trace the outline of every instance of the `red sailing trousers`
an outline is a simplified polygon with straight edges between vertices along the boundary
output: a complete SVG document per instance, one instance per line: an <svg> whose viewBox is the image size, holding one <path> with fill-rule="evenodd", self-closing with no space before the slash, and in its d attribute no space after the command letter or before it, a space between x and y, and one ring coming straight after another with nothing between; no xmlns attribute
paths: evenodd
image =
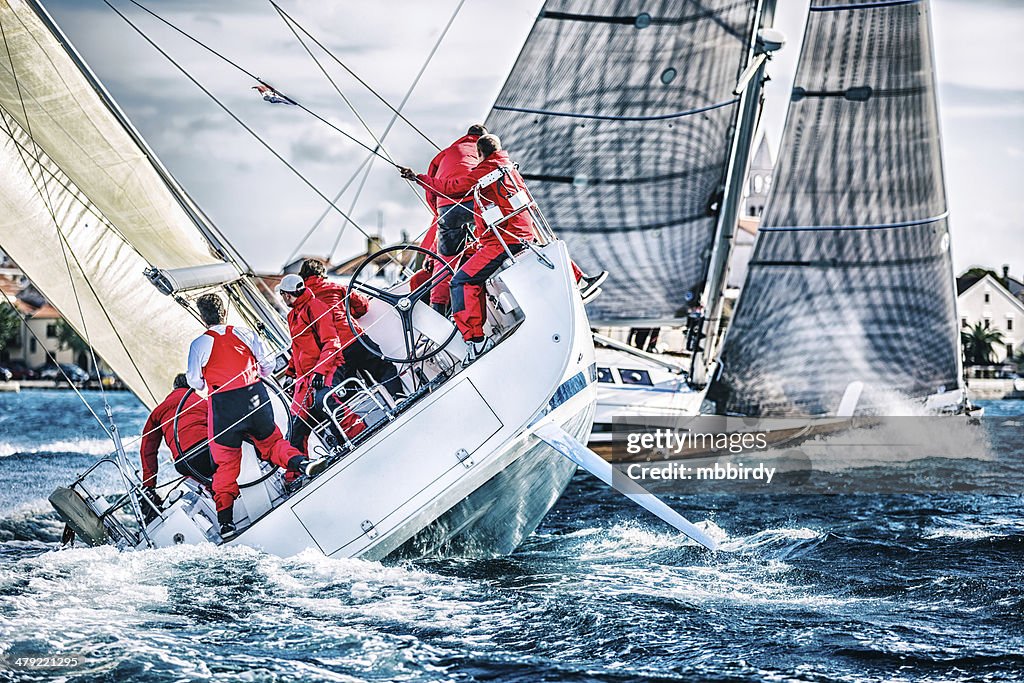
<svg viewBox="0 0 1024 683"><path fill-rule="evenodd" d="M298 475L298 470L289 469L289 460L302 454L285 439L275 423L273 410L266 389L260 382L252 385L224 392L216 392L210 397L209 406L210 451L217 468L214 473L212 485L217 511L231 508L234 500L241 494L238 484L242 454L241 446L244 439L252 442L260 457L286 470L286 478L293 478Z"/></svg>
<svg viewBox="0 0 1024 683"><path fill-rule="evenodd" d="M488 240L483 242L477 252L471 256L451 279L451 300L454 320L464 339L469 341L483 338L486 315L486 291L484 284L491 275L496 272L508 255L503 244L495 240ZM506 245L513 255L526 247L522 243Z"/></svg>

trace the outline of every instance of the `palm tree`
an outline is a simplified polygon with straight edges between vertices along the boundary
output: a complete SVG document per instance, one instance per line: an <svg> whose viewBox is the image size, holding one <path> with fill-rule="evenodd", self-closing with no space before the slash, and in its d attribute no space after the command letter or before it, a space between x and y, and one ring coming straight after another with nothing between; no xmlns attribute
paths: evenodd
<svg viewBox="0 0 1024 683"><path fill-rule="evenodd" d="M968 365L988 365L993 363L994 345L1003 343L1003 335L1001 331L986 326L980 321L961 333L961 339Z"/></svg>

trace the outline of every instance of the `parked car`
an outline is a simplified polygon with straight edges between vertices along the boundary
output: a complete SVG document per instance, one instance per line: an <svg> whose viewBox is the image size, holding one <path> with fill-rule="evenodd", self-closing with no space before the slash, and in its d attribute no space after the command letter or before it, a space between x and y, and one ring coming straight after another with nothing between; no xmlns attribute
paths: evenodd
<svg viewBox="0 0 1024 683"><path fill-rule="evenodd" d="M0 367L0 381L6 382L13 380L13 374L8 368L4 367Z"/></svg>
<svg viewBox="0 0 1024 683"><path fill-rule="evenodd" d="M107 388L111 388L119 386L119 380L114 373L104 370L98 370L97 368L93 368L88 374L90 382L102 383L103 387Z"/></svg>
<svg viewBox="0 0 1024 683"><path fill-rule="evenodd" d="M59 383L65 381L65 377L72 382L76 384L86 383L89 379L89 376L82 368L75 364L67 363L60 363L59 366L55 365L47 365L39 369L39 379L45 379L52 380Z"/></svg>
<svg viewBox="0 0 1024 683"><path fill-rule="evenodd" d="M6 366L10 371L14 380L26 380L35 379L38 377L38 373L34 370L26 365L24 361L20 360L10 360Z"/></svg>

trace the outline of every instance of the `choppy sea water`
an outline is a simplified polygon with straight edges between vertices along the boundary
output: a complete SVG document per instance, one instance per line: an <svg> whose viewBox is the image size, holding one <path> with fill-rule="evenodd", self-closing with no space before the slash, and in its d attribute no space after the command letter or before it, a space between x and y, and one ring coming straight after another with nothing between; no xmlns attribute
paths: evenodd
<svg viewBox="0 0 1024 683"><path fill-rule="evenodd" d="M949 489L885 495L812 495L695 495L667 499L678 511L707 527L724 545L720 553L708 555L585 474L579 474L541 527L513 556L495 560L444 559L391 566L354 560L333 560L311 552L284 559L243 548L187 547L131 553L110 548L54 550L62 528L45 501L49 492L108 451L108 439L71 393L27 392L0 395L0 654L74 654L82 659L76 668L37 673L0 667L0 680L139 681L230 680L261 681L612 681L657 680L950 681L1024 679L1024 402L988 402L983 431L991 459L925 459L907 463L871 462L844 477L947 477ZM146 412L127 394L111 394L114 410L127 439L140 432Z"/></svg>

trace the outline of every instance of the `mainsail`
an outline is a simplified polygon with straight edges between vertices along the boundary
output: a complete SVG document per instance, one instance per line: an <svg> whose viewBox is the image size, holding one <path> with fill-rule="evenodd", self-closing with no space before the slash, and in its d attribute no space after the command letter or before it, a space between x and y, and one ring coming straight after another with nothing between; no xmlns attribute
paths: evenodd
<svg viewBox="0 0 1024 683"><path fill-rule="evenodd" d="M775 180L741 296L720 357L721 373L707 393L719 413L751 415L834 415L846 388L853 382L864 382L859 412L881 411L901 397L915 398L961 389L960 362L928 5L926 1L884 1L812 0Z"/></svg>
<svg viewBox="0 0 1024 683"><path fill-rule="evenodd" d="M502 137L557 234L569 244L573 258L588 272L611 271L602 295L587 307L594 324L620 324L679 320L700 296L707 270L739 100L733 92L749 51L757 3L752 0L617 0L547 0L487 120L488 129Z"/></svg>
<svg viewBox="0 0 1024 683"><path fill-rule="evenodd" d="M261 328L270 338L280 337L273 309L256 290L248 269L159 164L39 5L23 0L0 0L0 171L0 246L139 398L151 407L164 396L175 373L183 371L188 342L204 329L190 310L152 285L144 273L148 267L163 270L217 268L234 282L224 288L233 305L234 317Z"/></svg>

